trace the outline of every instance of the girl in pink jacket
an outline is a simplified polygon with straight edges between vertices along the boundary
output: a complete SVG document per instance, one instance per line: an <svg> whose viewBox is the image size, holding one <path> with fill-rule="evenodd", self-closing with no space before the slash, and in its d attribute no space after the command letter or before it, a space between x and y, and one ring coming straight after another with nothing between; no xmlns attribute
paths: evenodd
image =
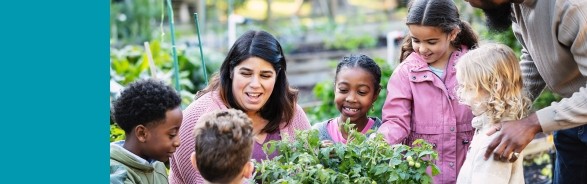
<svg viewBox="0 0 587 184"><path fill-rule="evenodd" d="M466 152L473 135L473 130L471 123L473 116L469 108L459 103L455 95L455 89L457 85L455 66L457 59L477 44L478 40L477 36L468 24L460 20L457 8L452 0L413 0L409 6L406 21L409 30L409 34L403 43L400 63L394 71L387 85L387 95L382 112L383 123L377 132L383 134L388 143L392 144L403 143L409 145L416 139L423 139L432 144L437 152L439 157L436 163L441 173L433 178L434 183L455 183L459 170L465 159Z"/></svg>

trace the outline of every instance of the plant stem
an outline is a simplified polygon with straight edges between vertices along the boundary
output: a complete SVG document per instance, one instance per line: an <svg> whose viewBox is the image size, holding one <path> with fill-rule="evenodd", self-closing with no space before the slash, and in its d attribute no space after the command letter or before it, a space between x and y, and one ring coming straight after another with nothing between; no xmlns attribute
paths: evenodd
<svg viewBox="0 0 587 184"><path fill-rule="evenodd" d="M172 5L170 1L171 0L166 0L168 9L168 14L170 25L171 38L172 46L172 52L174 63L174 76L175 80L174 82L176 90L180 93L181 89L179 82L179 75L178 62L176 48L175 39L174 20Z"/></svg>
<svg viewBox="0 0 587 184"><path fill-rule="evenodd" d="M203 46L200 36L200 28L198 20L198 13L194 13L194 17L196 26L198 39L199 45L200 54L201 58L202 68L204 76L206 87L208 84L208 80L206 67L204 59L204 56L202 48Z"/></svg>

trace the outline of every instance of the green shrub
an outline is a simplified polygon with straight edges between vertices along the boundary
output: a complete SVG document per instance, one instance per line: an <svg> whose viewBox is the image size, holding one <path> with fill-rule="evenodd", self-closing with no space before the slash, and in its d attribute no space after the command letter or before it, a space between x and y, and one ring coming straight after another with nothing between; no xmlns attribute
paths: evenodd
<svg viewBox="0 0 587 184"><path fill-rule="evenodd" d="M271 153L277 149L280 155L270 160L265 160L255 165L258 173L255 178L263 183L393 183L431 183L432 178L425 170L430 167L433 177L440 172L434 162L437 158L437 154L433 149L432 145L421 139L415 140L412 147L399 144L391 146L386 142L381 134L368 138L355 130L348 120L344 126L346 130L350 129L347 144L337 144L327 147L322 147L317 130L296 131L296 140L292 143L285 139L281 141L271 141L265 144L263 148L266 153Z"/></svg>
<svg viewBox="0 0 587 184"><path fill-rule="evenodd" d="M124 130L123 130L116 124L111 123L110 126L110 142L119 141L119 140L123 140L125 139L125 135Z"/></svg>

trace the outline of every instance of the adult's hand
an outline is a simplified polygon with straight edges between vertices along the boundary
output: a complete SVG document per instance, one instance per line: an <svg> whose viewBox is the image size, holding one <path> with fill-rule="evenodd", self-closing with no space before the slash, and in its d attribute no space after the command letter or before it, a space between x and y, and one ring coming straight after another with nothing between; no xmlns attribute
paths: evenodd
<svg viewBox="0 0 587 184"><path fill-rule="evenodd" d="M514 121L508 121L497 124L486 133L488 136L493 134L497 132L497 131L501 131L501 134L494 139L489 145L484 156L486 161L493 153L494 160L504 162L508 161L513 162L517 160L517 155L512 153L520 153L534 138L537 133L543 131L538 121L538 119L535 113L533 113L527 117L520 120Z"/></svg>

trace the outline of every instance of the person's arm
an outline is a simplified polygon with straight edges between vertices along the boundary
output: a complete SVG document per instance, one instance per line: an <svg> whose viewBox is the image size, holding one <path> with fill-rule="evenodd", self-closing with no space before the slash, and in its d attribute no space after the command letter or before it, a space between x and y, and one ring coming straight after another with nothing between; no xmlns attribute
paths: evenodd
<svg viewBox="0 0 587 184"><path fill-rule="evenodd" d="M583 78L587 78L587 3L567 2L568 8L564 10L560 19L561 21L558 26L558 42L568 47ZM573 93L569 98L565 98L560 101L542 109L536 112L539 121L544 132L549 132L557 130L565 129L587 124L587 83L583 83L581 88Z"/></svg>
<svg viewBox="0 0 587 184"><path fill-rule="evenodd" d="M400 64L389 80L387 86L387 95L382 110L382 123L377 132L382 134L387 142L390 144L396 144L402 142L407 137L411 130L410 124L411 120L412 102L412 93L410 85L409 76L406 70L401 68L406 66Z"/></svg>
<svg viewBox="0 0 587 184"><path fill-rule="evenodd" d="M587 84L585 86L581 88L570 97L562 99L559 103L553 103L549 106L542 109L521 120L508 122L503 124L505 130L489 146L485 154L485 160L491 155L508 155L512 152L519 152L527 146L538 132L551 132L557 130L570 128L587 124ZM569 7L560 19L562 21L559 25L557 38L561 44L568 45L579 70L585 78L587 75L587 24L585 24L587 17L586 6L584 2L581 7L577 5ZM524 64L522 67L523 74L529 72L524 69ZM488 135L494 134L495 130L486 133ZM514 32L520 29L514 26ZM521 37L516 37L522 42ZM517 159L512 159L509 161L514 161ZM528 87L529 83L524 85ZM493 157L497 160L499 157ZM507 159L500 159L504 161Z"/></svg>
<svg viewBox="0 0 587 184"><path fill-rule="evenodd" d="M521 51L520 65L524 87L525 92L527 93L529 98L533 101L538 98L541 93L544 89L546 85L545 81L543 79L539 73L537 68L531 56L527 51L524 45ZM522 37L517 34L516 32L516 36L519 41L522 42ZM511 27L517 27L516 25Z"/></svg>

